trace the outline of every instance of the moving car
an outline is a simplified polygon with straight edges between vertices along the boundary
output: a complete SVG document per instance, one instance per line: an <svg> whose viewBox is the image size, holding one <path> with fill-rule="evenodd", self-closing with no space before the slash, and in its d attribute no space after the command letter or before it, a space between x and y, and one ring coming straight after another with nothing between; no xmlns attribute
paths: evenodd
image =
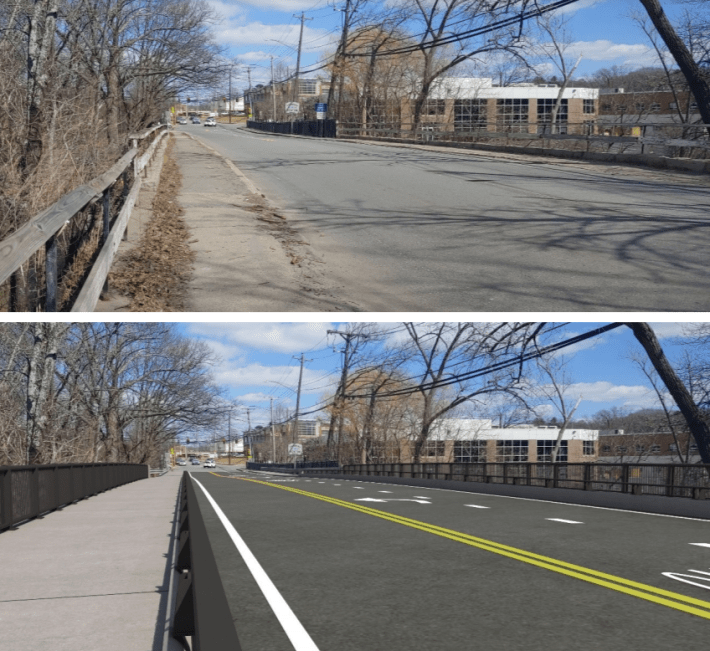
<svg viewBox="0 0 710 651"><path fill-rule="evenodd" d="M192 123L195 124L200 124L200 119L196 117L193 117L192 119Z"/></svg>
<svg viewBox="0 0 710 651"><path fill-rule="evenodd" d="M187 465L185 459L179 458L178 460L177 458L176 464L179 466L185 466Z"/></svg>
<svg viewBox="0 0 710 651"><path fill-rule="evenodd" d="M215 127L216 125L216 120L213 118L207 118L205 121L204 126L206 127L210 126Z"/></svg>
<svg viewBox="0 0 710 651"><path fill-rule="evenodd" d="M194 458L191 461L192 465L200 465L200 461L198 459Z"/></svg>
<svg viewBox="0 0 710 651"><path fill-rule="evenodd" d="M214 459L210 459L212 458L205 460L204 467L207 468L215 468L216 466Z"/></svg>
<svg viewBox="0 0 710 651"><path fill-rule="evenodd" d="M187 122L186 118L182 117L178 117L176 121L177 123L182 125L187 124Z"/></svg>

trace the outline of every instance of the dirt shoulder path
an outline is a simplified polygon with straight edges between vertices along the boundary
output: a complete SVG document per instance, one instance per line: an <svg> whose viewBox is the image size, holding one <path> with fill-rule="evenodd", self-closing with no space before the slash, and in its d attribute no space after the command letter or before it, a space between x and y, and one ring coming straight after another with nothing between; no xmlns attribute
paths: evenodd
<svg viewBox="0 0 710 651"><path fill-rule="evenodd" d="M182 174L182 186L176 198L183 210L183 217L191 233L190 245L195 254L194 269L186 291L186 311L201 312L358 311L358 307L339 298L337 288L330 285L322 263L304 238L289 225L289 220L252 185L232 163L210 148L184 133L177 133L175 154Z"/></svg>

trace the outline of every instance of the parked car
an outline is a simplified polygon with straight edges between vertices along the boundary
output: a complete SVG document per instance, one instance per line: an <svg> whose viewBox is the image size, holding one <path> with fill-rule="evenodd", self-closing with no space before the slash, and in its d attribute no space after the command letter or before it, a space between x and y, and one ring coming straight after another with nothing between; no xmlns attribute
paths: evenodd
<svg viewBox="0 0 710 651"><path fill-rule="evenodd" d="M193 458L191 462L193 466L194 465L200 465L200 461L198 459L194 458Z"/></svg>
<svg viewBox="0 0 710 651"><path fill-rule="evenodd" d="M216 466L215 461L212 459L207 459L204 464L204 467L207 468L215 468Z"/></svg>
<svg viewBox="0 0 710 651"><path fill-rule="evenodd" d="M200 119L196 117L193 117L192 119L192 123L195 124L200 124Z"/></svg>
<svg viewBox="0 0 710 651"><path fill-rule="evenodd" d="M205 120L204 126L206 127L210 126L215 127L216 125L216 120L213 118L209 118Z"/></svg>
<svg viewBox="0 0 710 651"><path fill-rule="evenodd" d="M176 463L179 466L186 466L187 464L185 459L179 458Z"/></svg>

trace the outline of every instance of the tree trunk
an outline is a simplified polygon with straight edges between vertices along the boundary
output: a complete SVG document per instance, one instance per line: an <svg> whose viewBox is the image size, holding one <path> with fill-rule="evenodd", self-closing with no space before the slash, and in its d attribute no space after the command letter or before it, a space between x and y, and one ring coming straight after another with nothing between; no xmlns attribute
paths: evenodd
<svg viewBox="0 0 710 651"><path fill-rule="evenodd" d="M659 376L672 396L685 419L689 429L697 444L703 463L710 464L710 428L689 392L667 359L654 332L648 324L642 323L626 323L648 355L650 360Z"/></svg>
<svg viewBox="0 0 710 651"><path fill-rule="evenodd" d="M710 88L698 64L694 60L690 52L671 24L658 0L639 0L646 10L654 26L668 48L686 79L695 98L704 124L710 125ZM707 130L710 134L710 126Z"/></svg>

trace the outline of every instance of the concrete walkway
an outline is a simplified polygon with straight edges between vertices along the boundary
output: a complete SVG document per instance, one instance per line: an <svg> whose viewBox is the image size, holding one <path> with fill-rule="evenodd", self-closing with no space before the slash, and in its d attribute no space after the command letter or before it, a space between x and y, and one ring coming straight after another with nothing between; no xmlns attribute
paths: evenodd
<svg viewBox="0 0 710 651"><path fill-rule="evenodd" d="M183 648L168 635L176 589L169 583L173 577L174 535L179 483L183 471L173 470L161 477L142 480L110 490L0 534L0 558L2 562L2 579L0 583L0 647L14 651L65 650L70 651L176 651Z"/></svg>

